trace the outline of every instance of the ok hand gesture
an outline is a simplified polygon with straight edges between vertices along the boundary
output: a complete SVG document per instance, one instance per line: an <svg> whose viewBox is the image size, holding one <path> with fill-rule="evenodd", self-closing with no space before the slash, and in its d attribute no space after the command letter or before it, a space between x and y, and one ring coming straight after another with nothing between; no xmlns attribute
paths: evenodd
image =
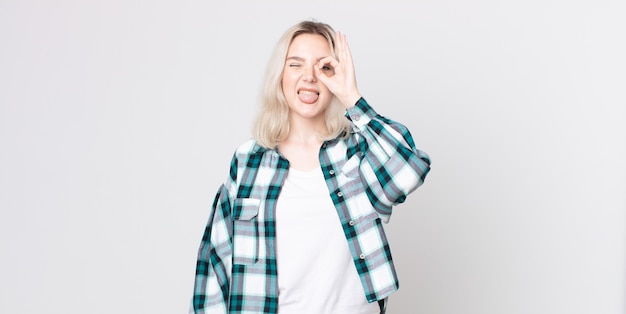
<svg viewBox="0 0 626 314"><path fill-rule="evenodd" d="M315 68L316 75L321 82L326 85L331 92L337 97L346 108L352 107L358 100L361 96L356 85L356 80L354 67L352 57L344 34L337 32L335 46L336 58L329 56L320 60ZM324 71L325 67L330 67L334 71Z"/></svg>

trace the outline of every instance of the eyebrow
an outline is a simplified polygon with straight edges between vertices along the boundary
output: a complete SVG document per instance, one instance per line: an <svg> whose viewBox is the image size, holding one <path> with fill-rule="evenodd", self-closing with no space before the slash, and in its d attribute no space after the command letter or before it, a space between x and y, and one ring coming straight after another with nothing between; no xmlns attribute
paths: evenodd
<svg viewBox="0 0 626 314"><path fill-rule="evenodd" d="M297 56L290 56L285 59L287 60L291 60L302 61L300 62L304 61L304 58ZM327 57L321 57L317 59L316 62L318 62L322 59Z"/></svg>

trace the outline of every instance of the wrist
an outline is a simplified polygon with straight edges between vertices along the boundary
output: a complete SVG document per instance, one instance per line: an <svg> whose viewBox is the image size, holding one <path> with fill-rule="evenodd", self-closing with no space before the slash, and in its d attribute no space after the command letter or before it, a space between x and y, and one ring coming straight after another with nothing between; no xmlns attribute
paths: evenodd
<svg viewBox="0 0 626 314"><path fill-rule="evenodd" d="M355 92L341 98L340 100L345 107L347 109L353 107L358 101L362 96L357 92Z"/></svg>

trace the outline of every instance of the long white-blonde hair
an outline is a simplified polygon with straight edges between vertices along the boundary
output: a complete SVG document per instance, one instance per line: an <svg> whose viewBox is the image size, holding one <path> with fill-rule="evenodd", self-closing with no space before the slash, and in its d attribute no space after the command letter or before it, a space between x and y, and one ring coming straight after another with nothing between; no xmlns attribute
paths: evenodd
<svg viewBox="0 0 626 314"><path fill-rule="evenodd" d="M282 90L282 77L285 61L289 47L294 38L302 34L319 34L327 40L335 58L335 31L327 24L314 21L303 21L288 29L278 41L270 58L267 66L260 97L261 107L253 127L253 135L255 139L261 146L272 149L276 147L280 141L285 139L290 132L289 108ZM321 140L329 140L343 135L347 136L350 131L350 125L345 115L345 107L338 101L337 97L333 95L331 102L325 112L326 134L318 134Z"/></svg>

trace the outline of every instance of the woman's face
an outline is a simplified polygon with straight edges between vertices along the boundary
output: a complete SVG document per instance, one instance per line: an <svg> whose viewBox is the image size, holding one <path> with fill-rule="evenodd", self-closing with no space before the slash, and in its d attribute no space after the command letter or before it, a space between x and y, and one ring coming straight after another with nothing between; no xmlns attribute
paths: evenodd
<svg viewBox="0 0 626 314"><path fill-rule="evenodd" d="M333 98L332 94L324 84L317 79L315 68L319 66L319 60L328 56L332 56L332 52L328 42L323 36L315 34L301 34L294 38L288 50L284 66L282 77L282 88L285 98L290 109L290 117L292 121L298 121L303 119L314 120L318 122L324 122L324 113ZM325 67L322 71L328 75L332 75L332 69Z"/></svg>

